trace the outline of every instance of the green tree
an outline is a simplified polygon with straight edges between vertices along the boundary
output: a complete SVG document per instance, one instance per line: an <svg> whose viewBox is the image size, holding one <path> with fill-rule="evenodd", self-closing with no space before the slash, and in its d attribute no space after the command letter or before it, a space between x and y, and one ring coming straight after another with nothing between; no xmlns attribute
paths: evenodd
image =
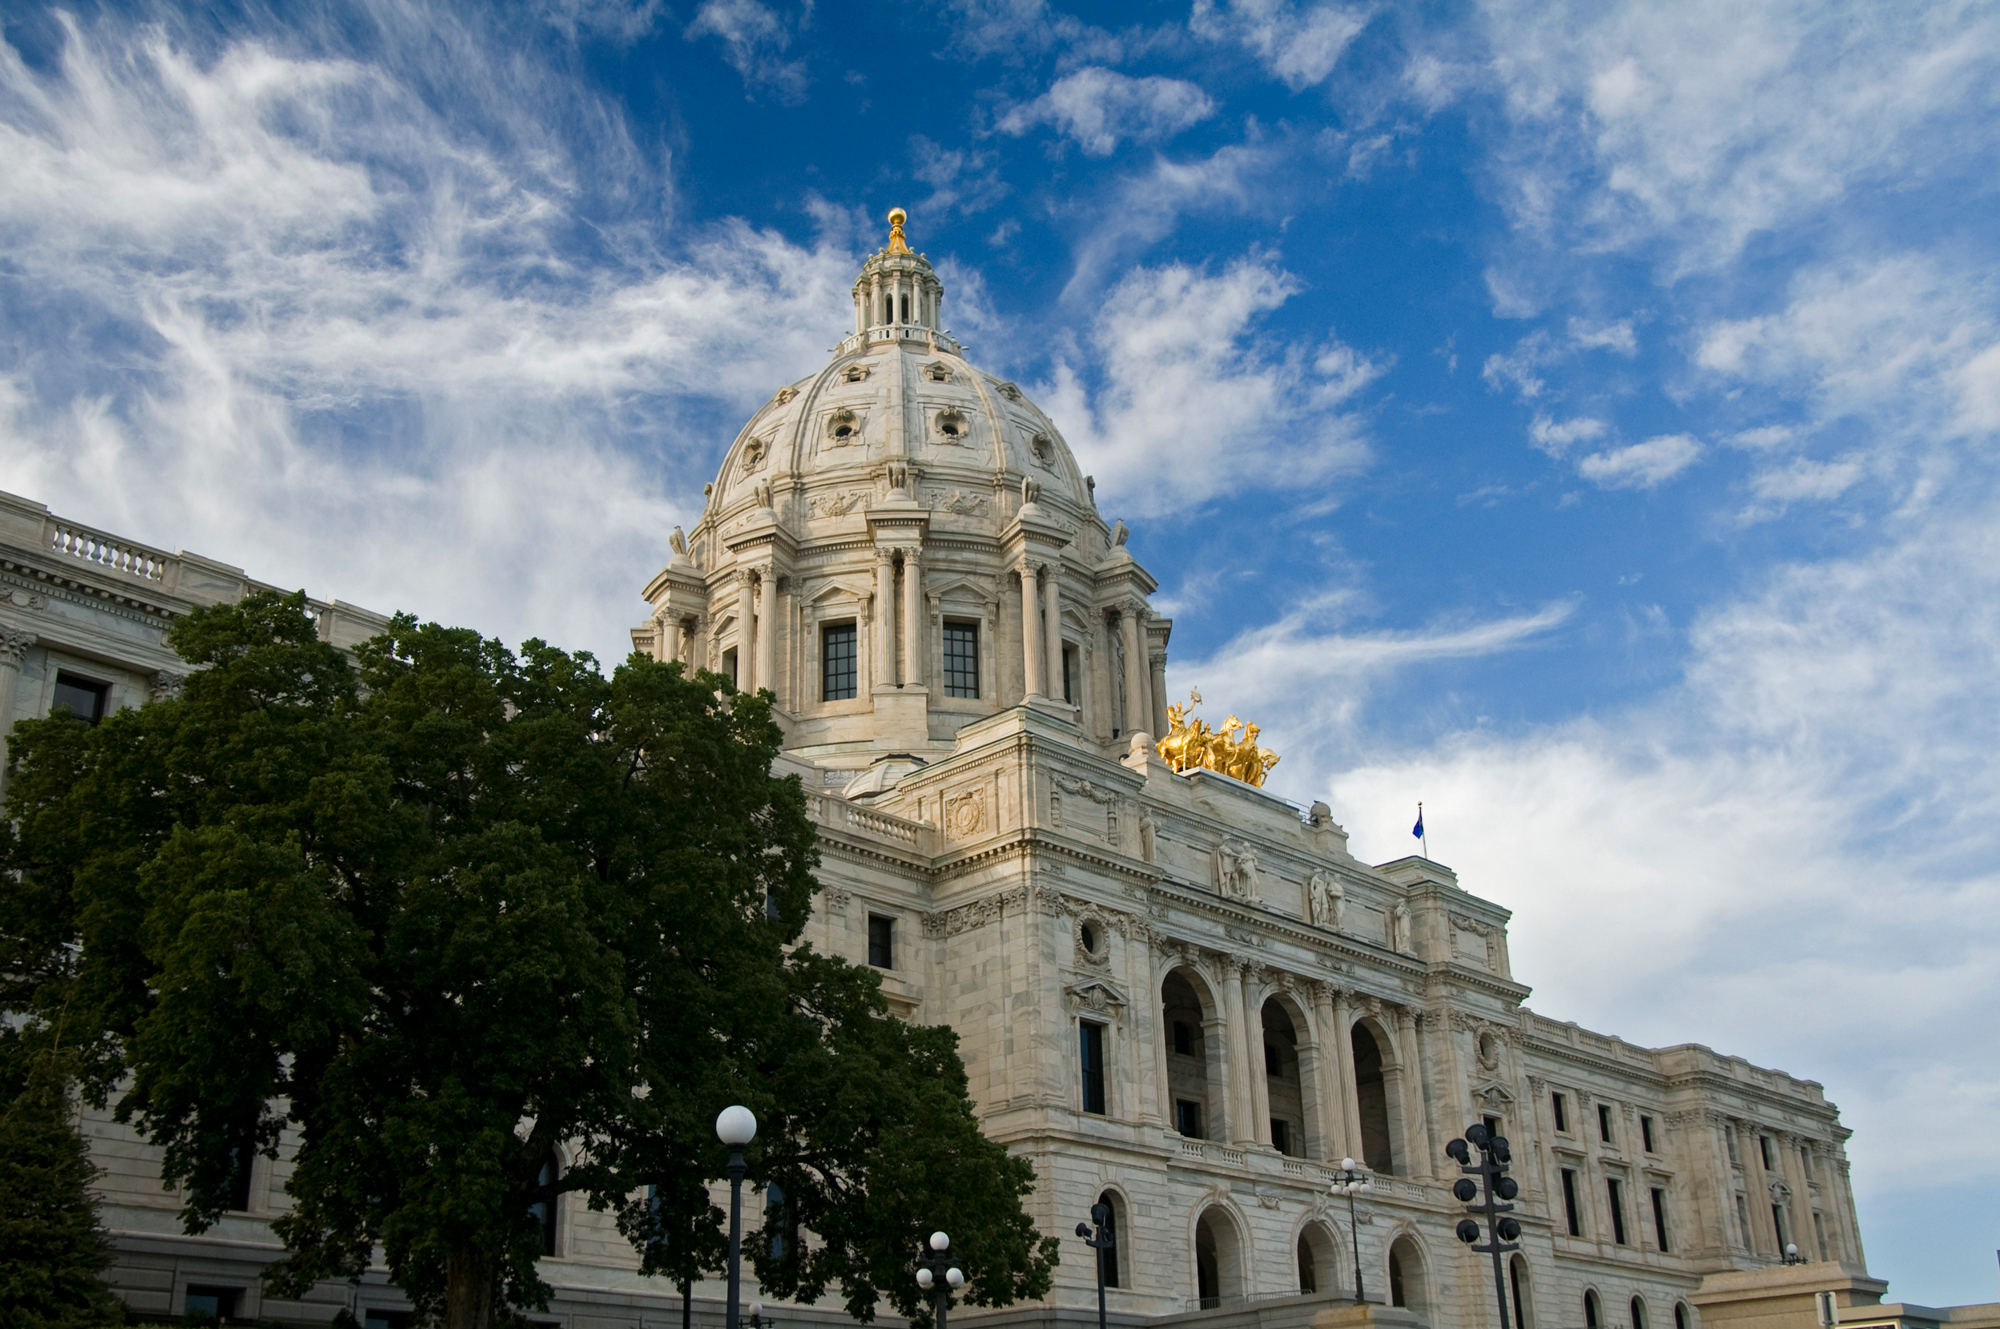
<svg viewBox="0 0 2000 1329"><path fill-rule="evenodd" d="M0 1211L0 1329L49 1329L117 1324L122 1320L122 1306L102 1281L112 1255L90 1186L96 1174L76 1123L60 1059L45 1051L24 1068L23 1083L0 1117Z"/></svg>
<svg viewBox="0 0 2000 1329"><path fill-rule="evenodd" d="M302 598L264 594L192 614L173 628L174 649L195 668L180 698L115 715L91 730L63 718L17 727L9 812L21 825L9 886L51 913L43 931L82 943L66 998L90 1017L98 1094L125 1073L118 1111L164 1148L167 1179L185 1186L190 1230L214 1222L251 1150L274 1154L282 1130L297 1140L274 1292L358 1273L378 1243L398 1284L452 1329L475 1329L546 1302L539 1214L568 1196L615 1214L650 1271L678 1279L719 1267L722 1216L707 1197L726 1160L711 1127L720 1106L743 1101L766 1124L751 1152L752 1182L778 1181L808 1236L774 1258L767 1240L753 1248L775 1291L838 1288L862 1319L885 1297L903 1314L923 1314L908 1269L924 1233L944 1218L959 1225L972 1299L996 1304L1045 1292L1056 1251L1021 1210L1032 1170L978 1133L952 1034L890 1018L875 976L803 944L818 856L799 783L769 773L780 739L767 694L740 694L724 679L634 657L605 679L591 658L528 641L517 655L471 632L402 618L358 651L359 671L318 637Z"/></svg>

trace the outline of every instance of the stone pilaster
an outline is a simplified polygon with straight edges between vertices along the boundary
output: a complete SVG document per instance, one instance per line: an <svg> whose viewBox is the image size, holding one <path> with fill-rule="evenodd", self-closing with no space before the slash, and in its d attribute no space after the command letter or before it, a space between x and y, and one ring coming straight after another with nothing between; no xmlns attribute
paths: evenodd
<svg viewBox="0 0 2000 1329"><path fill-rule="evenodd" d="M920 549L912 545L903 551L904 589L901 617L903 652L902 682L907 686L922 687L926 678L926 664L924 646L923 575Z"/></svg>
<svg viewBox="0 0 2000 1329"><path fill-rule="evenodd" d="M1024 558L1019 565L1022 599L1024 690L1027 698L1047 697L1044 682L1045 651L1042 639L1042 616L1037 601L1037 565L1031 560Z"/></svg>

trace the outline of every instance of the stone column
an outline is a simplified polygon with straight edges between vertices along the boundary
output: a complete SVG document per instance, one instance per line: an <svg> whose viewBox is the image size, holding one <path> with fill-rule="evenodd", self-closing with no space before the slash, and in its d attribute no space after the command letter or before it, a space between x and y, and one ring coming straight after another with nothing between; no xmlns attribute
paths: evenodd
<svg viewBox="0 0 2000 1329"><path fill-rule="evenodd" d="M1225 959L1220 966L1226 1030L1225 1034L1227 1075L1226 1096L1229 1106L1229 1140L1240 1147L1255 1144L1255 1138L1249 1089L1248 1024L1245 1009L1241 964Z"/></svg>
<svg viewBox="0 0 2000 1329"><path fill-rule="evenodd" d="M901 612L904 661L903 668L903 681L907 686L921 687L925 680L924 626L927 620L924 610L923 593L923 577L919 548L911 547L904 552L904 594Z"/></svg>
<svg viewBox="0 0 2000 1329"><path fill-rule="evenodd" d="M1365 1167L1366 1163L1359 1117L1357 1076L1354 1064L1351 1034L1353 1020L1352 991L1337 988L1332 995L1334 1051L1334 1064L1337 1081L1337 1104L1344 1157L1353 1157Z"/></svg>
<svg viewBox="0 0 2000 1329"><path fill-rule="evenodd" d="M1809 1260L1819 1260L1815 1228L1812 1221L1810 1186L1799 1154L1797 1137L1785 1133L1774 1138L1780 1153L1780 1163L1786 1182L1792 1193L1789 1207L1792 1230L1791 1241L1797 1245L1802 1256Z"/></svg>
<svg viewBox="0 0 2000 1329"><path fill-rule="evenodd" d="M7 742L14 721L17 686L26 652L37 643L37 638L33 634L0 626L0 782L4 782L8 763Z"/></svg>
<svg viewBox="0 0 2000 1329"><path fill-rule="evenodd" d="M1330 985L1316 981L1311 987L1311 1011L1318 1091L1319 1120L1317 1127L1320 1136L1322 1161L1337 1163L1348 1147L1343 1106L1345 1096L1340 1067L1342 1059L1340 1045L1341 1038L1333 1006Z"/></svg>
<svg viewBox="0 0 2000 1329"><path fill-rule="evenodd" d="M1166 664L1165 652L1157 652L1149 656L1152 736L1158 739L1164 738L1168 732L1169 722L1166 712L1167 697L1164 673Z"/></svg>
<svg viewBox="0 0 2000 1329"><path fill-rule="evenodd" d="M895 683L894 588L893 548L879 545L876 550L877 564L870 674L872 687L891 686Z"/></svg>
<svg viewBox="0 0 2000 1329"><path fill-rule="evenodd" d="M1024 690L1027 698L1046 697L1043 679L1044 653L1041 629L1041 613L1036 601L1037 567L1025 558L1020 565L1022 601L1023 652L1024 666Z"/></svg>
<svg viewBox="0 0 2000 1329"><path fill-rule="evenodd" d="M1127 701L1121 737L1129 738L1132 733L1142 730L1149 722L1150 703L1148 697L1146 656L1141 619L1142 608L1136 600L1127 602L1121 609L1121 626L1125 650Z"/></svg>
<svg viewBox="0 0 2000 1329"><path fill-rule="evenodd" d="M1048 564L1046 583L1044 590L1044 643L1046 651L1046 684L1048 696L1059 701L1064 695L1064 680L1061 611L1060 560Z"/></svg>
<svg viewBox="0 0 2000 1329"><path fill-rule="evenodd" d="M682 626L679 618L668 615L659 618L656 639L658 646L658 659L663 663L680 660L682 649Z"/></svg>
<svg viewBox="0 0 2000 1329"><path fill-rule="evenodd" d="M1171 1130L1177 1129L1170 1075L1170 1029L1163 1001L1163 976L1149 966L1148 972L1154 974L1149 999L1155 1020L1155 1056L1158 1075L1157 1098L1158 1110L1166 1127Z"/></svg>
<svg viewBox="0 0 2000 1329"><path fill-rule="evenodd" d="M1131 1042L1137 1054L1138 1089L1133 1100L1135 1114L1144 1125L1168 1122L1170 1118L1158 1116L1163 1093L1153 1091L1153 1085L1165 1086L1167 1078L1163 1036L1164 1019L1157 985L1153 985L1151 997L1133 1001L1128 1009ZM1126 948L1126 978L1135 985L1152 983L1153 961L1148 930L1142 923L1133 927ZM1141 1032L1149 1018L1151 1026L1151 1038L1143 1037Z"/></svg>
<svg viewBox="0 0 2000 1329"><path fill-rule="evenodd" d="M1259 1146L1272 1146L1268 1075L1265 1057L1265 1041L1262 1017L1261 974L1255 967L1245 966L1241 974L1242 994L1245 1011L1246 1048L1249 1064L1248 1088L1250 1101L1251 1129L1249 1133Z"/></svg>
<svg viewBox="0 0 2000 1329"><path fill-rule="evenodd" d="M1439 1176L1440 1158L1432 1153L1439 1129L1448 1130L1454 1137L1461 1128L1451 1121L1432 1122L1431 1101L1427 1081L1431 1068L1436 1065L1436 1039L1431 1036L1439 1021L1436 1013L1412 1012L1405 1018L1413 1034L1412 1041L1416 1051L1416 1069L1419 1092L1419 1120L1425 1152L1421 1166L1415 1170L1415 1175L1431 1177ZM1455 1056L1451 1062L1450 1083L1456 1087L1467 1082L1458 1072ZM1445 1026L1445 1040L1449 1044L1452 1039L1448 1022ZM1466 1118L1467 1124L1476 1117L1475 1113Z"/></svg>
<svg viewBox="0 0 2000 1329"><path fill-rule="evenodd" d="M1405 1141L1406 1175L1428 1177L1435 1173L1435 1164L1432 1159L1425 1113L1422 1067L1417 1051L1413 1015L1408 1006L1395 1007L1397 1057L1401 1070L1402 1125Z"/></svg>
<svg viewBox="0 0 2000 1329"><path fill-rule="evenodd" d="M759 687L771 690L775 695L780 691L775 651L778 635L778 578L774 568L766 567L759 572L760 597L756 639L756 682Z"/></svg>
<svg viewBox="0 0 2000 1329"><path fill-rule="evenodd" d="M756 585L753 569L743 568L739 574L737 641L737 685L741 691L754 691L758 682L755 675L755 641Z"/></svg>

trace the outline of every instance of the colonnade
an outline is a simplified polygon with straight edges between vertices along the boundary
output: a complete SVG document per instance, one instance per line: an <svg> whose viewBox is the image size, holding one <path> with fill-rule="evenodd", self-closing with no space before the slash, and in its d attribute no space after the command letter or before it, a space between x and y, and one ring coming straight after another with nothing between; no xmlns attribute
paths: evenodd
<svg viewBox="0 0 2000 1329"><path fill-rule="evenodd" d="M1351 1157L1375 1166L1386 1160L1395 1175L1429 1176L1435 1171L1420 1048L1423 1013L1315 979L1283 980L1260 964L1217 955L1197 964L1183 957L1155 970L1152 994L1156 1031L1152 1052L1160 1119L1171 1128L1177 1123L1170 1063L1173 1033L1162 986L1177 973L1188 979L1203 1010L1205 1137L1240 1148L1273 1146L1270 1080L1265 1062L1265 1008L1272 1000L1282 1002L1297 1039L1297 1061L1305 1120L1299 1122L1304 1153L1326 1162ZM1366 1025L1382 1056L1382 1124L1388 1136L1390 1159L1368 1159L1361 1086L1355 1063L1353 1030ZM1207 1041L1220 1038L1219 1050Z"/></svg>

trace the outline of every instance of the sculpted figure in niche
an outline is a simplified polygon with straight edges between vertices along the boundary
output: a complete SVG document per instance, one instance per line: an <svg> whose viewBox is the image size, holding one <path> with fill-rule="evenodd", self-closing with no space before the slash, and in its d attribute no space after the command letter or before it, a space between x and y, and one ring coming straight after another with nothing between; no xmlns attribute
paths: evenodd
<svg viewBox="0 0 2000 1329"><path fill-rule="evenodd" d="M1142 856L1146 862L1156 862L1156 842L1158 823L1148 807L1142 809L1139 827Z"/></svg>
<svg viewBox="0 0 2000 1329"><path fill-rule="evenodd" d="M1226 897L1246 901L1258 899L1256 889L1257 860L1254 848L1243 842L1231 839L1223 841L1218 849L1220 893Z"/></svg>
<svg viewBox="0 0 2000 1329"><path fill-rule="evenodd" d="M1389 921L1389 939L1390 949L1400 954L1408 954L1412 952L1411 938L1412 918L1407 902L1399 901L1392 912Z"/></svg>
<svg viewBox="0 0 2000 1329"><path fill-rule="evenodd" d="M1344 891L1338 879L1328 872L1322 869L1314 872L1309 882L1309 894L1311 921L1317 925L1337 930L1342 928L1344 907Z"/></svg>

